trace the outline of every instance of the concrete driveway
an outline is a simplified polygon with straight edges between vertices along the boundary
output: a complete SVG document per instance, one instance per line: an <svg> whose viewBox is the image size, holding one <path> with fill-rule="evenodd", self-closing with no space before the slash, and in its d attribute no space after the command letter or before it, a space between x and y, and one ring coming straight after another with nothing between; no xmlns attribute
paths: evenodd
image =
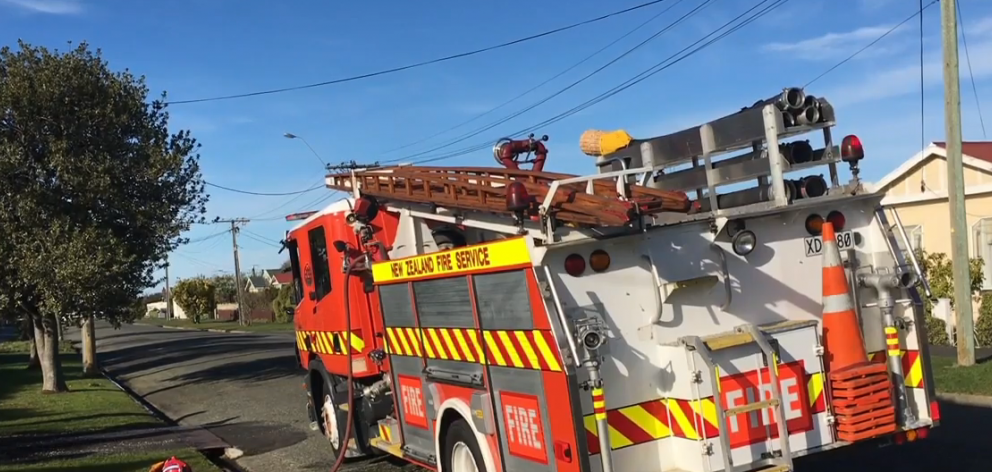
<svg viewBox="0 0 992 472"><path fill-rule="evenodd" d="M301 374L295 364L293 335L289 333L255 334L231 334L167 329L138 325L113 329L106 325L98 325L98 354L103 365L136 392L169 416L184 425L202 425L246 454L238 462L252 472L285 471L328 471L334 460L322 437L309 431L305 413ZM992 442L992 409L944 403L942 407L943 423L927 440L902 446L885 448L852 446L799 459L796 464L798 472L813 472L897 470L901 472L925 472L945 470L957 472L990 471L992 466L983 454ZM350 464L349 471L386 472L422 470L379 460ZM68 339L78 340L78 330L73 330Z"/></svg>

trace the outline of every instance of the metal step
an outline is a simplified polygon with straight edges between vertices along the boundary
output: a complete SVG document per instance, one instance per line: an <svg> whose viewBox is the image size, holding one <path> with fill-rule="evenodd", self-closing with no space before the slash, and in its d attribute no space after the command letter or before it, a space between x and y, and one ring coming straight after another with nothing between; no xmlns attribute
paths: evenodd
<svg viewBox="0 0 992 472"><path fill-rule="evenodd" d="M744 405L726 410L724 416L729 417L744 413L760 410L765 408L776 407L781 403L778 400L774 399L767 400Z"/></svg>

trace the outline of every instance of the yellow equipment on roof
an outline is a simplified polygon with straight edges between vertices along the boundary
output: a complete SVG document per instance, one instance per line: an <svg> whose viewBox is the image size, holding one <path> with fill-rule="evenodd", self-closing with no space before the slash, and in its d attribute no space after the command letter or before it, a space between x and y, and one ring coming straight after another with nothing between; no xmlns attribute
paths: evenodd
<svg viewBox="0 0 992 472"><path fill-rule="evenodd" d="M626 147L634 140L625 130L606 131L598 130L587 130L580 136L580 148L584 154L597 157L610 154Z"/></svg>

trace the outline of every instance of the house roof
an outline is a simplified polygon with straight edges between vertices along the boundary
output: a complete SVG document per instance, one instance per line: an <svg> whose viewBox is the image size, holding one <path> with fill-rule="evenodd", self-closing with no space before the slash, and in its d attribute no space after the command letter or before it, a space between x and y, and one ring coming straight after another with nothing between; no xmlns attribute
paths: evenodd
<svg viewBox="0 0 992 472"><path fill-rule="evenodd" d="M988 141L976 141L972 142L962 142L962 153L969 156L988 162L992 163L992 142ZM933 145L934 145L946 150L946 142L934 142Z"/></svg>
<svg viewBox="0 0 992 472"><path fill-rule="evenodd" d="M942 142L932 142L923 150L919 152L873 185L873 190L878 191L883 190L898 179L908 173L931 156L947 157L946 152L946 144ZM962 159L964 165L992 173L992 141L982 142L963 142L962 147Z"/></svg>
<svg viewBox="0 0 992 472"><path fill-rule="evenodd" d="M264 277L260 276L247 276L248 283L257 288L263 288L269 285L267 281Z"/></svg>
<svg viewBox="0 0 992 472"><path fill-rule="evenodd" d="M274 277L277 282L281 284L288 284L292 283L293 277L292 273L288 272L277 272Z"/></svg>

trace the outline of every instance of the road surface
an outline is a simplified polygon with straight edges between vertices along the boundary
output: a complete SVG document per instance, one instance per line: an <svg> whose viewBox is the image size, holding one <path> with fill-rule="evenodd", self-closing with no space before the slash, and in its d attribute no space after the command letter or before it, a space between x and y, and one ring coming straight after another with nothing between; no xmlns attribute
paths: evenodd
<svg viewBox="0 0 992 472"><path fill-rule="evenodd" d="M246 454L237 462L250 471L327 471L334 461L322 437L309 431L304 408L301 376L294 363L294 339L291 333L254 334L232 334L166 329L140 325L124 326L118 331L101 324L97 331L99 357L104 366L132 389L170 417L185 425L202 425ZM992 424L992 409L942 404L943 424L926 440L904 446L881 448L852 446L799 459L796 464L798 472L814 472L896 470L900 472L926 472L947 470L956 472L989 471L992 467L984 452L992 440L992 433L986 425ZM358 472L405 472L422 469L380 461L374 463L362 462L349 465L348 470ZM74 330L68 338L78 340L78 331Z"/></svg>

